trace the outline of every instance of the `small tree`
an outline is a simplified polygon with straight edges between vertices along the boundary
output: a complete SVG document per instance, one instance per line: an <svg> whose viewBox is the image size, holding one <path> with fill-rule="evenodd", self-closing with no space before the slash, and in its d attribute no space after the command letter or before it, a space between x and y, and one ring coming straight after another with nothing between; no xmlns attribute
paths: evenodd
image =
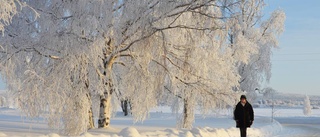
<svg viewBox="0 0 320 137"><path fill-rule="evenodd" d="M304 103L304 110L303 108L304 115L308 116L311 115L311 109L310 100L308 96L306 95L305 94Z"/></svg>
<svg viewBox="0 0 320 137"><path fill-rule="evenodd" d="M275 91L274 89L270 87L267 87L262 90L263 92L263 97L266 98L270 98L272 99L271 110L272 108L271 115L271 122L273 122L274 116L276 112L274 102L274 94L276 93L276 89Z"/></svg>

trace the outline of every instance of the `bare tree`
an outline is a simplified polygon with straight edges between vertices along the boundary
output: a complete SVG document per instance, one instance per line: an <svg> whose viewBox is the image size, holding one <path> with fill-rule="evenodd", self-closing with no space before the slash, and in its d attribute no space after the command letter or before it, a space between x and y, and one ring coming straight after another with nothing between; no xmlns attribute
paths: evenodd
<svg viewBox="0 0 320 137"><path fill-rule="evenodd" d="M272 103L271 106L271 110L272 108L271 113L271 122L272 122L274 121L274 117L276 112L275 107L274 97L276 93L276 90L270 87L267 87L263 89L262 88L263 98L262 100L269 99L271 98Z"/></svg>

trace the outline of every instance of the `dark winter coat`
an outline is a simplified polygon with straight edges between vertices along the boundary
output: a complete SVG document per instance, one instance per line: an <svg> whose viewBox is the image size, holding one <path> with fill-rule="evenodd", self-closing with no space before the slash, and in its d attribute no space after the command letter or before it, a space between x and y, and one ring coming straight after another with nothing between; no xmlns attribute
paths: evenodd
<svg viewBox="0 0 320 137"><path fill-rule="evenodd" d="M251 126L254 119L254 114L252 106L248 101L244 106L240 103L242 102L239 102L236 106L235 110L234 111L234 120L238 121L237 122L237 123L236 127L240 128L241 127L249 127Z"/></svg>

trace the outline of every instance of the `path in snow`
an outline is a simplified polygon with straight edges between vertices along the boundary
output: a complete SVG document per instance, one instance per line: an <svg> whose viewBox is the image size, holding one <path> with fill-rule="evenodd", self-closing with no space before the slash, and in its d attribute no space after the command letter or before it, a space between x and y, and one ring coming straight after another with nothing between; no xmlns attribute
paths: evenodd
<svg viewBox="0 0 320 137"><path fill-rule="evenodd" d="M319 137L320 135L320 117L284 117L280 118L275 118L283 127L282 131L275 137Z"/></svg>

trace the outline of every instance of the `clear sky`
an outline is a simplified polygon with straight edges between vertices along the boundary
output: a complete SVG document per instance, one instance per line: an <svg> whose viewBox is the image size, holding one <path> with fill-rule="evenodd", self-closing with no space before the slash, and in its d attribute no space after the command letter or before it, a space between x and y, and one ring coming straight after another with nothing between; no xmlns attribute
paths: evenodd
<svg viewBox="0 0 320 137"><path fill-rule="evenodd" d="M285 24L285 31L280 38L279 49L274 50L272 61L273 65L272 70L272 77L270 83L263 86L270 86L280 92L295 93L314 95L320 95L320 41L320 0L307 0L303 1L299 0L265 0L267 6L265 9L265 16L268 16L272 10L280 9L285 11L287 18ZM0 80L0 89L5 89L4 83Z"/></svg>
<svg viewBox="0 0 320 137"><path fill-rule="evenodd" d="M277 9L284 10L286 14L285 31L280 38L279 43L279 49L274 50L272 61L272 77L269 85L280 92L296 93L312 95L320 95L320 46L319 42L320 38L320 0L308 0L304 1L298 0L266 0L267 6L265 9L265 14L268 15L272 10Z"/></svg>

